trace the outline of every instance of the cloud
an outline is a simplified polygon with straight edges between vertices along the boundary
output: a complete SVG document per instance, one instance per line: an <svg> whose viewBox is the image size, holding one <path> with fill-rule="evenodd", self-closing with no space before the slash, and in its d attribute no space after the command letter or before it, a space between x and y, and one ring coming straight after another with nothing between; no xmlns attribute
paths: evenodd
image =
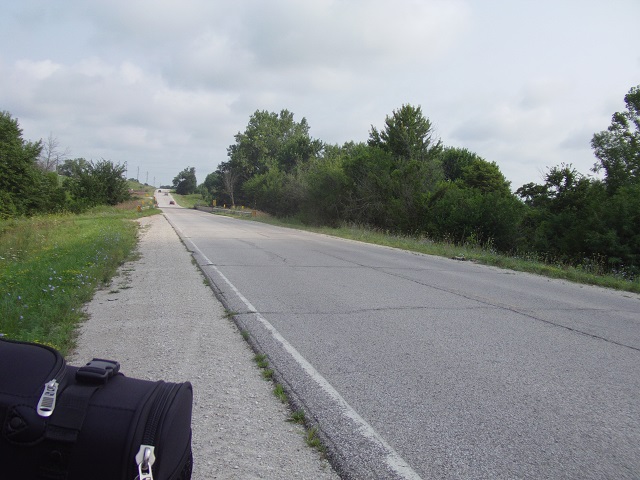
<svg viewBox="0 0 640 480"><path fill-rule="evenodd" d="M561 97L568 95L571 90L571 86L566 79L558 78L551 78L547 77L534 79L524 85L521 91L519 105L525 109L534 109L557 104Z"/></svg>
<svg viewBox="0 0 640 480"><path fill-rule="evenodd" d="M582 161L588 168L593 162L588 143L582 148L580 142L608 126L612 113L624 108L622 99L640 73L633 48L639 37L632 20L640 13L637 0L607 3L569 1L561 5L548 1L522 5L507 1L473 2L462 0L319 0L307 2L296 0L186 0L67 0L64 9L53 3L24 0L7 4L0 19L0 39L10 47L0 53L0 107L18 117L28 139L46 138L51 132L76 155L128 162L167 181L187 165L196 166L200 181L224 159L234 134L244 129L253 111L290 109L298 118L307 117L314 137L332 143L367 140L370 125L382 126L385 116L405 103L421 106L445 144L467 147L497 164L515 184L529 182L542 165Z"/></svg>
<svg viewBox="0 0 640 480"><path fill-rule="evenodd" d="M258 53L257 58L261 64L270 66L320 64L326 66L346 68L375 68L382 63L391 62L389 66L401 64L407 61L422 61L442 54L461 31L468 16L468 12L463 2L425 1L402 1L391 3L383 0L331 1L304 3L293 0L263 3L250 12L248 22L257 27L250 31L249 42L251 50Z"/></svg>

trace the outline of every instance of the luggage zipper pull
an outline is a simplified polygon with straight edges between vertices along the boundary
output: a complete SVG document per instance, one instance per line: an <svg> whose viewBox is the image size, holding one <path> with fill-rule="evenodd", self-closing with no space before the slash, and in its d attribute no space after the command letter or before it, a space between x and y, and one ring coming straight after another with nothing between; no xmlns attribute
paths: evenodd
<svg viewBox="0 0 640 480"><path fill-rule="evenodd" d="M136 480L153 480L152 466L156 459L154 453L154 447L149 445L141 445L140 449L138 453L135 458L138 465L138 470L139 474Z"/></svg>
<svg viewBox="0 0 640 480"><path fill-rule="evenodd" d="M44 385L44 390L41 396L37 406L37 413L42 417L47 417L51 416L54 410L56 402L56 398L59 385L57 381L54 379Z"/></svg>

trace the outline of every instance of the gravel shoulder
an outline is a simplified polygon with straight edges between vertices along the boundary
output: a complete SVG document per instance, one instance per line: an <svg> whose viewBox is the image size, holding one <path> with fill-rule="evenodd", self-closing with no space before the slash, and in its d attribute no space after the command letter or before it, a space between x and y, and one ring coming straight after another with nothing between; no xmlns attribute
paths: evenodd
<svg viewBox="0 0 640 480"><path fill-rule="evenodd" d="M94 357L118 360L125 375L149 380L190 381L194 388L193 430L194 480L221 479L335 479L339 478L326 460L322 459L319 453L305 444L303 427L287 422L291 411L273 395L273 384L263 379L253 360L253 352L243 339L233 321L225 317L224 309L205 282L204 277L192 261L191 256L163 215L141 218L139 250L141 259L124 264L109 286L97 292L92 301L85 306L89 319L80 326L76 349L66 360L73 365L82 365Z"/></svg>

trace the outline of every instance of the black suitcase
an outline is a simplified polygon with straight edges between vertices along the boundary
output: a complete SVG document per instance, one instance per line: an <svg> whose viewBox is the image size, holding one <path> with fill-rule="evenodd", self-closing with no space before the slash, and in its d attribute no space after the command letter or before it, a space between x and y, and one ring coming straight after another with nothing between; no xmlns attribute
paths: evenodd
<svg viewBox="0 0 640 480"><path fill-rule="evenodd" d="M190 480L192 467L191 436L192 388L190 382L180 383L155 382L125 377L119 371L119 364L114 361L95 359L80 368L68 366L59 352L46 346L0 339L0 480Z"/></svg>

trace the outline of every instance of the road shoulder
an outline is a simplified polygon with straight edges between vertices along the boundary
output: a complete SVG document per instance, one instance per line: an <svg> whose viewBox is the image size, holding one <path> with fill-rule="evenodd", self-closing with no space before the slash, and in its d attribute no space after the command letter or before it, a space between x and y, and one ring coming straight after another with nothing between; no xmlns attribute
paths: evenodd
<svg viewBox="0 0 640 480"><path fill-rule="evenodd" d="M124 375L138 378L179 382L188 380L194 385L194 406L193 417L194 479L240 479L263 478L296 479L338 479L326 460L321 459L319 453L305 444L303 427L287 422L290 410L273 395L271 382L263 380L252 359L253 353L241 336L232 320L226 318L224 310L164 215L156 215L140 219L140 259L123 265L109 286L97 292L92 301L85 306L89 319L80 326L76 349L67 359L71 365L80 365L94 357L119 360Z"/></svg>

